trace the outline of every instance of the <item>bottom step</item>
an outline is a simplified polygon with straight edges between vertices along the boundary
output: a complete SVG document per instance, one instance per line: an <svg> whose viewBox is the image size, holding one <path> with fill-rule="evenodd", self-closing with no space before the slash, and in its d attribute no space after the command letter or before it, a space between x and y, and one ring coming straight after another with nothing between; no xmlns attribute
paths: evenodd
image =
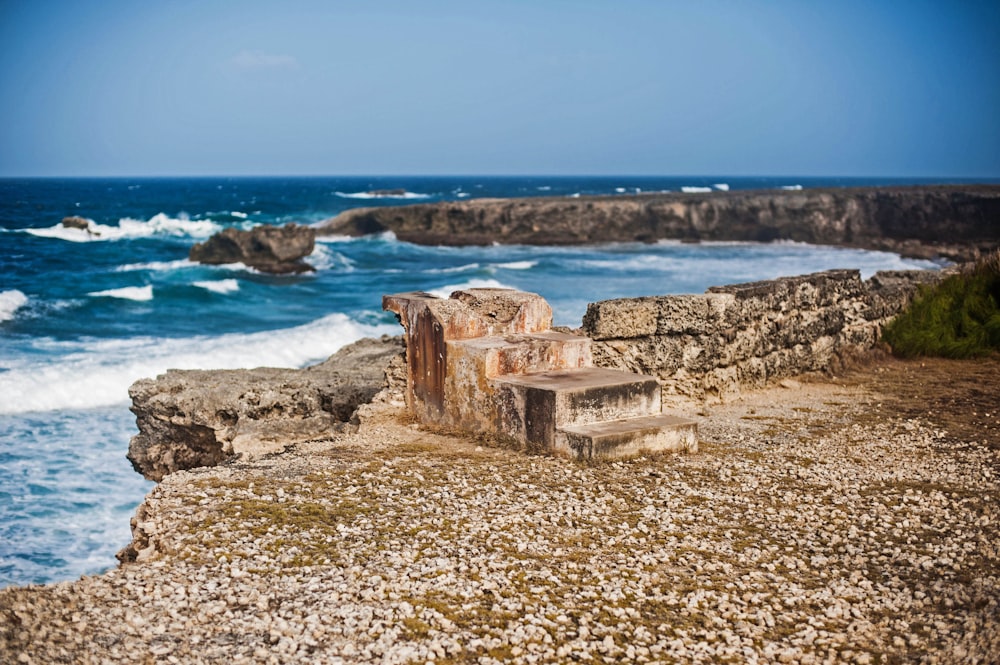
<svg viewBox="0 0 1000 665"><path fill-rule="evenodd" d="M565 426L559 429L556 438L556 451L580 459L596 459L623 458L647 452L682 451L697 452L696 421L675 416L661 414L575 426Z"/></svg>

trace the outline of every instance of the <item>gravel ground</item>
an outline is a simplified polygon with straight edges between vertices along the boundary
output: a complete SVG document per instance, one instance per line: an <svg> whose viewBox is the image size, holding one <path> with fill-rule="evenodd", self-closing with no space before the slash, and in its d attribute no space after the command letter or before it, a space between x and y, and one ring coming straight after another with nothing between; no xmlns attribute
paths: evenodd
<svg viewBox="0 0 1000 665"><path fill-rule="evenodd" d="M359 430L251 463L172 474L153 490L135 518L137 562L71 583L0 590L0 662L277 663L507 663L577 662L714 663L1000 663L1000 399L985 397L975 415L986 424L973 438L955 436L880 394L877 369L869 369L863 380L791 383L723 405L695 406L700 418L701 452L589 465L523 454L416 427L391 406L372 407Z"/></svg>

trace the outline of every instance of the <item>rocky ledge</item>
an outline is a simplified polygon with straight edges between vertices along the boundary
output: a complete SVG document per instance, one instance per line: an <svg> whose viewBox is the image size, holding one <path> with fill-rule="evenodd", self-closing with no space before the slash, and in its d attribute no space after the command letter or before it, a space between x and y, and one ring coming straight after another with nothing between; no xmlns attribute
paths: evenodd
<svg viewBox="0 0 1000 665"><path fill-rule="evenodd" d="M297 446L296 454L171 474L151 492L136 516L133 547L137 560L101 575L61 584L0 590L0 663L476 663L482 665L584 662L689 663L993 663L1000 652L1000 419L995 402L1000 366L995 361L891 363L835 383L801 383L754 393L705 413L700 452L593 465L514 452L420 429L388 405L362 412L360 428ZM902 404L899 390L915 391Z"/></svg>
<svg viewBox="0 0 1000 665"><path fill-rule="evenodd" d="M198 243L191 248L189 255L190 260L213 265L241 263L266 273L287 274L309 272L315 269L302 259L312 253L315 246L316 231L312 227L288 224L282 227L263 225L247 231L231 228L227 228L211 237L203 243Z"/></svg>
<svg viewBox="0 0 1000 665"><path fill-rule="evenodd" d="M262 368L239 370L172 370L156 378L137 381L129 390L140 433L131 439L128 456L135 469L148 479L158 481L166 475L179 470L214 465L237 456L248 458L282 451L290 445L327 436L353 420L356 409L369 401L403 370L403 338L385 336L380 339L363 339L343 348L325 362L303 369ZM389 367L395 360L398 370Z"/></svg>
<svg viewBox="0 0 1000 665"><path fill-rule="evenodd" d="M563 245L629 241L652 242L668 239L684 241L764 241L785 240L893 251L910 257L968 260L1000 245L1000 185L973 185L824 189L796 191L761 190L686 194L675 193L569 198L481 199L456 202L350 209L316 227L319 234L356 236L391 231L401 240L425 245L484 245L496 242L508 244Z"/></svg>

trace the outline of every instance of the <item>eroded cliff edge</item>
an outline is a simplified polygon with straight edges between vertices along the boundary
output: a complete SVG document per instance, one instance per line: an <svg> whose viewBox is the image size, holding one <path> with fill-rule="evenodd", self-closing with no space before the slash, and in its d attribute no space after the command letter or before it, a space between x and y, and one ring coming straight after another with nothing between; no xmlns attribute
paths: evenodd
<svg viewBox="0 0 1000 665"><path fill-rule="evenodd" d="M380 339L365 338L347 346L322 363L302 369L264 368L229 370L172 370L153 379L143 379L133 384L129 391L139 433L130 440L128 457L136 471L156 482L174 471L218 464L236 456L254 457L279 452L291 445L327 436L351 422L358 407L371 401L402 369L403 338L385 336Z"/></svg>
<svg viewBox="0 0 1000 665"><path fill-rule="evenodd" d="M701 241L766 241L784 240L892 251L911 257L968 260L1000 245L1000 185L939 186L822 189L797 191L758 190L689 194L671 193L569 198L478 199L456 202L351 209L317 226L318 234L358 236L390 231L403 241L429 245L483 245L497 242L506 244L567 245L626 241L655 242L660 240Z"/></svg>

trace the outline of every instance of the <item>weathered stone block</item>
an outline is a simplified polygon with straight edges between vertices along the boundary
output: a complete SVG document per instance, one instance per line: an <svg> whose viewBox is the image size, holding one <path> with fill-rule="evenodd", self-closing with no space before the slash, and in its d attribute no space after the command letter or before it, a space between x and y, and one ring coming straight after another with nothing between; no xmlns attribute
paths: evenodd
<svg viewBox="0 0 1000 665"><path fill-rule="evenodd" d="M630 457L638 454L671 451L697 452L696 422L691 420L663 414L627 420L596 423L591 425L569 426L558 431L556 436L566 441L558 447L573 457L583 460Z"/></svg>
<svg viewBox="0 0 1000 665"><path fill-rule="evenodd" d="M594 340L601 340L619 338L628 339L651 335L657 333L658 298L637 298L604 301L589 304L582 322L584 332Z"/></svg>
<svg viewBox="0 0 1000 665"><path fill-rule="evenodd" d="M501 431L520 441L528 448L570 454L564 438L557 437L557 431L564 427L653 415L660 413L660 387L654 377L596 368L565 370L499 377L495 382Z"/></svg>

